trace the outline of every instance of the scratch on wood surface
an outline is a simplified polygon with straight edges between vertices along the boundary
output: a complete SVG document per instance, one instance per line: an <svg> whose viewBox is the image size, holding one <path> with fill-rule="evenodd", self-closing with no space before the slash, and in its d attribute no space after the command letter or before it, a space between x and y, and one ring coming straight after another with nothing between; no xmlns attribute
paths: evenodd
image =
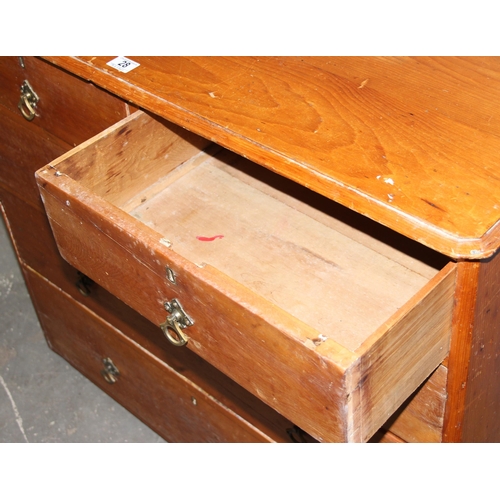
<svg viewBox="0 0 500 500"><path fill-rule="evenodd" d="M0 382L4 388L10 400L16 419L17 424L27 443L29 443L27 437L23 428L23 422L13 398L11 393L6 384L2 376L0 376Z"/></svg>
<svg viewBox="0 0 500 500"><path fill-rule="evenodd" d="M311 339L307 338L304 342L304 345L309 348L311 349L315 349L316 345Z"/></svg>
<svg viewBox="0 0 500 500"><path fill-rule="evenodd" d="M363 81L358 88L359 89L361 89L368 83L369 79L367 79Z"/></svg>

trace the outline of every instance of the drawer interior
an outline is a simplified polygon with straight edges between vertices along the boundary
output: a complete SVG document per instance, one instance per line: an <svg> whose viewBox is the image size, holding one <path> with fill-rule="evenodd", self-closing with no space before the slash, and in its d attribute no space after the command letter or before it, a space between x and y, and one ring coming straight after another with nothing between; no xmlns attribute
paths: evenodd
<svg viewBox="0 0 500 500"><path fill-rule="evenodd" d="M316 330L320 335L313 341L320 343L329 338L353 352L448 263L446 257L346 209L338 204L204 139L175 126L141 113L134 127L122 126L118 132L110 133L57 166L62 172L159 233L163 241L177 253L199 266L212 266Z"/></svg>
<svg viewBox="0 0 500 500"><path fill-rule="evenodd" d="M456 266L444 257L300 185L192 133L139 111L37 171L38 186L62 257L157 326L165 323L165 301L175 297L195 319L187 334L189 348L316 439L336 441L366 441L447 355L451 329ZM167 268L178 277L172 281Z"/></svg>

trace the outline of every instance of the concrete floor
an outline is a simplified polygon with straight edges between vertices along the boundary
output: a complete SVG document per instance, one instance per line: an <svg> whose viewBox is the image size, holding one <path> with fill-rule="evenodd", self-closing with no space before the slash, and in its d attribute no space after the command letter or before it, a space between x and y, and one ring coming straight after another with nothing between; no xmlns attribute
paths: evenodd
<svg viewBox="0 0 500 500"><path fill-rule="evenodd" d="M160 437L84 377L64 360L48 348L31 302L3 220L0 215L0 443L41 442L70 442L75 443L92 442L134 442L144 443L165 442Z"/></svg>

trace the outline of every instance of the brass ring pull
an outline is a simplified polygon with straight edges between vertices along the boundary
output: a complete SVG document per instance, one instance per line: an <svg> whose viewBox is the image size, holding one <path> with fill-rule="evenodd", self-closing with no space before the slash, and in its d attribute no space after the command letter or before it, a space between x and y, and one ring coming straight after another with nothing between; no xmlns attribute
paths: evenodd
<svg viewBox="0 0 500 500"><path fill-rule="evenodd" d="M116 376L114 374L110 373L109 374L106 370L102 370L101 373L101 374L105 380L107 382L110 384L114 384L118 380Z"/></svg>
<svg viewBox="0 0 500 500"><path fill-rule="evenodd" d="M20 102L19 100L18 107L26 120L30 121L34 120L35 115L35 111L31 105L29 101L29 97L26 95L21 95ZM25 106L27 108L27 112L25 108Z"/></svg>
<svg viewBox="0 0 500 500"><path fill-rule="evenodd" d="M182 330L194 324L194 321L187 315L179 301L175 298L168 302L165 302L164 307L170 314L160 326L167 339L175 346L185 346L189 340Z"/></svg>
<svg viewBox="0 0 500 500"><path fill-rule="evenodd" d="M26 79L21 86L21 93L20 100L18 104L18 107L25 119L29 121L32 121L36 115L35 114L35 108L39 100L39 98L32 88Z"/></svg>
<svg viewBox="0 0 500 500"><path fill-rule="evenodd" d="M174 346L180 347L186 345L188 341L188 339L182 330L178 322L173 320L171 324L167 324L165 323L161 326L165 336ZM169 330L173 330L177 336L172 335Z"/></svg>

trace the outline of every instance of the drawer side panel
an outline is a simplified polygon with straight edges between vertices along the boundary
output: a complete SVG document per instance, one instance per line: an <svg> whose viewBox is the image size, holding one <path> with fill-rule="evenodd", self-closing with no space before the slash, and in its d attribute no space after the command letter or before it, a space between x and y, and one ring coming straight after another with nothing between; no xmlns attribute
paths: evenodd
<svg viewBox="0 0 500 500"><path fill-rule="evenodd" d="M404 310L393 318L384 335L379 336L377 331L373 336L376 340L371 345L367 342L359 350L360 357L350 373L352 384L351 402L353 406L350 439L355 441L368 439L421 383L443 360L449 352L456 276L456 264L450 263L447 267L416 295Z"/></svg>

